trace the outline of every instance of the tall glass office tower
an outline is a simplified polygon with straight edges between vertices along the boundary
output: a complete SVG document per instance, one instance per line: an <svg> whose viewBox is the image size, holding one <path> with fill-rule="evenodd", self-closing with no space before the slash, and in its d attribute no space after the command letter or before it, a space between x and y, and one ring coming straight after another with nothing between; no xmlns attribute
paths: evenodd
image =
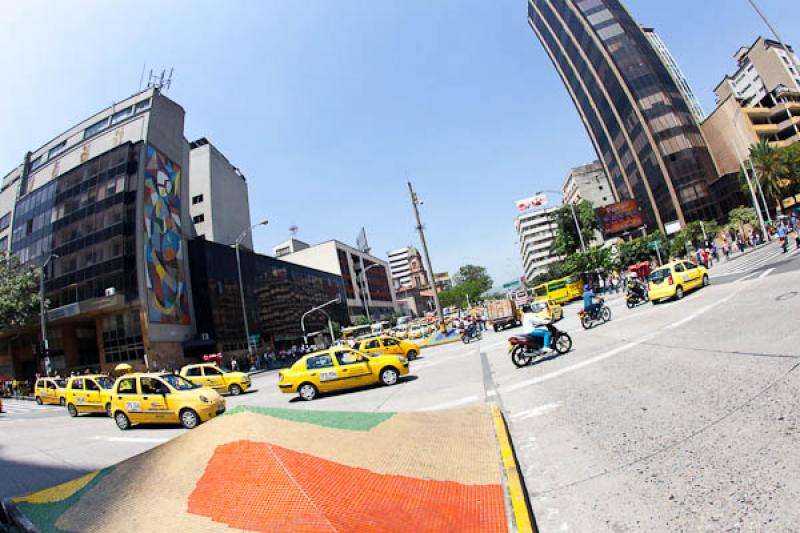
<svg viewBox="0 0 800 533"><path fill-rule="evenodd" d="M572 98L619 200L635 198L649 229L662 228L669 222L678 221L682 224L692 220L718 218L718 209L711 196L709 183L717 177L714 164L701 133L679 88L638 24L619 0L528 0L528 22L547 52Z"/></svg>

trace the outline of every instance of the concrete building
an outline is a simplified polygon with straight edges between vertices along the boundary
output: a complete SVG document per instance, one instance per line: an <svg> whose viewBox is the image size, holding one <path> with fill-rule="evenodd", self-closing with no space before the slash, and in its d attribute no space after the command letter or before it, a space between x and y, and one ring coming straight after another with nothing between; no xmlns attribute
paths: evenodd
<svg viewBox="0 0 800 533"><path fill-rule="evenodd" d="M245 177L237 167L233 166L221 152L204 137L190 143L190 177L189 184L191 200L190 211L196 236L207 240L229 245L234 243L243 230L251 226L247 183ZM252 234L248 232L247 236L241 241L241 246L253 250Z"/></svg>
<svg viewBox="0 0 800 533"><path fill-rule="evenodd" d="M620 0L531 0L528 4L528 21L553 63L577 109L613 188L615 199L635 199L648 227L663 229L667 222L678 221L682 225L691 220L719 218L719 211L710 192L710 184L716 177L716 170L704 140L681 91L648 38Z"/></svg>
<svg viewBox="0 0 800 533"><path fill-rule="evenodd" d="M749 205L753 201L741 193L738 175L743 163L747 163L750 146L764 140L776 147L786 146L800 140L800 91L793 83L797 81L796 71L786 51L777 42L760 37L748 48L741 48L736 52L737 69L734 74L725 76L716 88L717 106L700 126L712 152L720 179L712 186L724 213L739 205Z"/></svg>
<svg viewBox="0 0 800 533"><path fill-rule="evenodd" d="M23 156L21 164L3 177L0 193L0 220L6 225L0 235L23 264L36 267L46 264L45 294L51 305L47 314L49 353L44 352L38 327L0 329L0 374L28 377L47 368L62 372L74 368L110 369L123 361L142 368L146 352L151 365L178 366L184 362L182 343L196 335L186 248L191 221L188 207L189 187L186 172L189 167L189 145L184 136L184 109L152 87L100 111Z"/></svg>
<svg viewBox="0 0 800 533"><path fill-rule="evenodd" d="M339 275L343 280L349 315L351 319L356 316L367 316L367 310L372 320L385 318L397 310L396 298L389 263L336 240L331 240L281 256L282 260ZM366 301L368 311L364 306Z"/></svg>
<svg viewBox="0 0 800 533"><path fill-rule="evenodd" d="M310 245L304 242L294 238L291 238L274 246L272 250L274 256L279 258L310 247Z"/></svg>
<svg viewBox="0 0 800 533"><path fill-rule="evenodd" d="M561 188L562 195L564 204L575 204L587 199L595 208L605 206L615 202L613 192L603 166L598 160L591 163L571 169L567 175Z"/></svg>
<svg viewBox="0 0 800 533"><path fill-rule="evenodd" d="M550 249L557 232L557 226L552 215L560 208L551 207L526 211L517 216L515 225L518 236L521 258L526 279L531 280L538 275L546 272L549 265L557 261L559 257L551 253Z"/></svg>
<svg viewBox="0 0 800 533"><path fill-rule="evenodd" d="M410 274L409 259L411 255L419 255L415 248L411 247L406 247L387 252L394 286L396 290L412 286L412 282Z"/></svg>
<svg viewBox="0 0 800 533"><path fill-rule="evenodd" d="M694 119L698 124L702 122L705 116L703 109L677 62L669 51L665 44L654 28L646 27L642 27L643 32L664 64L684 98Z"/></svg>

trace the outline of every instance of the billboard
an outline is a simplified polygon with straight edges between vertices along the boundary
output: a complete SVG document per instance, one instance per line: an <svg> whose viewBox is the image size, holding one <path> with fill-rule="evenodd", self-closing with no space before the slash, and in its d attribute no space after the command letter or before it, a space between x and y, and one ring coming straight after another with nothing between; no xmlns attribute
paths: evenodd
<svg viewBox="0 0 800 533"><path fill-rule="evenodd" d="M624 200L604 207L597 208L596 211L601 227L602 232L604 236L614 235L624 231L638 228L643 225L642 217L635 199Z"/></svg>
<svg viewBox="0 0 800 533"><path fill-rule="evenodd" d="M516 201L517 209L520 211L525 211L532 208L541 207L545 206L547 202L546 196L542 194L538 194L534 196Z"/></svg>

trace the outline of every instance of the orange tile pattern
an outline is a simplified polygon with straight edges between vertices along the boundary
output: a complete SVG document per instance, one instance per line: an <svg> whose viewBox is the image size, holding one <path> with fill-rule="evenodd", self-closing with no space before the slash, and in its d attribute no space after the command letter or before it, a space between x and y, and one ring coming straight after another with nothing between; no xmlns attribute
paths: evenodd
<svg viewBox="0 0 800 533"><path fill-rule="evenodd" d="M188 501L188 512L208 517L233 528L255 531L361 532L424 531L504 532L508 529L503 491L500 485L466 485L454 482L418 479L405 476L378 474L365 469L347 466L263 442L238 441L218 447Z"/></svg>

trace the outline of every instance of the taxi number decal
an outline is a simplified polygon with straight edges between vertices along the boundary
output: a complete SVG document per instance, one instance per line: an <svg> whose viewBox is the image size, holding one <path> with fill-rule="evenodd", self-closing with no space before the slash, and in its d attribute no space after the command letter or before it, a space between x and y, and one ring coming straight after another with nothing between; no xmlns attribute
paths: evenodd
<svg viewBox="0 0 800 533"><path fill-rule="evenodd" d="M688 275L684 274L683 276L683 280L684 282L688 282Z"/></svg>
<svg viewBox="0 0 800 533"><path fill-rule="evenodd" d="M331 371L320 372L320 381L327 381L334 380L337 378L337 374L335 370Z"/></svg>
<svg viewBox="0 0 800 533"><path fill-rule="evenodd" d="M126 410L130 412L140 412L141 410L141 406L140 402L136 401L126 401Z"/></svg>
<svg viewBox="0 0 800 533"><path fill-rule="evenodd" d="M85 403L85 398L82 396L77 396L76 399L79 404L81 404Z"/></svg>

